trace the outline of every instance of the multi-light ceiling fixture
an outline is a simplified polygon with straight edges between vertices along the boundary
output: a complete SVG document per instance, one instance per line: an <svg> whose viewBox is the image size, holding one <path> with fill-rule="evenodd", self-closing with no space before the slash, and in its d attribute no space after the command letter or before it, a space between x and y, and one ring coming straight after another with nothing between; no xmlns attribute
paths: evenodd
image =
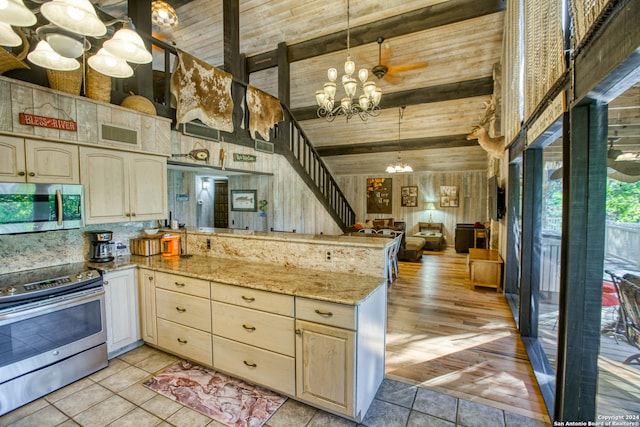
<svg viewBox="0 0 640 427"><path fill-rule="evenodd" d="M318 105L317 116L326 118L328 121L332 121L338 116L345 116L347 120L356 115L360 117L363 121L367 120L369 116L377 116L380 112L379 104L381 99L382 93L381 89L372 81L368 81L369 71L365 68L358 70L358 77L361 83L364 94L360 95L354 104L354 99L357 89L357 80L352 76L356 69L355 64L351 59L350 50L349 0L347 0L347 60L344 65L344 70L345 74L341 77L346 96L342 98L337 106L335 105L336 85L336 80L339 72L334 68L329 68L327 74L329 82L325 83L323 90L316 90L316 100Z"/></svg>
<svg viewBox="0 0 640 427"><path fill-rule="evenodd" d="M398 158L396 164L389 165L386 169L386 173L405 173L414 172L411 166L403 162L401 158L400 149L400 135L401 119L403 118L404 110L407 106L399 107L398 124Z"/></svg>
<svg viewBox="0 0 640 427"><path fill-rule="evenodd" d="M112 38L104 42L102 48L87 60L90 67L105 75L118 78L126 78L133 75L133 70L128 63L142 64L152 62L152 56L137 33L133 29L133 25L130 20L119 19L104 23L98 16L94 7L89 0L51 0L40 5L40 13L51 23L40 27L35 31L40 40L33 51L27 55L27 59L34 64L48 69L66 71L78 69L84 62L84 55L92 47L87 37L100 38L107 34L107 27L119 23L123 24L122 28L115 32ZM0 44L7 46L17 46L15 37L19 38L10 26L28 27L37 23L36 15L25 6L22 0L0 0ZM82 61L77 60L81 55Z"/></svg>

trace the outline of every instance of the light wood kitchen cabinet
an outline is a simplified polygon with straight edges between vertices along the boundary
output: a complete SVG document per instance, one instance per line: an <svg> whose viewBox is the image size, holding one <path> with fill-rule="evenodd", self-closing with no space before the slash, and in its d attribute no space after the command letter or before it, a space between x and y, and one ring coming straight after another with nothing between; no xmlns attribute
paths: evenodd
<svg viewBox="0 0 640 427"><path fill-rule="evenodd" d="M139 269L138 275L139 289L139 301L140 323L140 328L142 339L146 342L157 346L157 327L156 310L155 287L155 275L154 271L146 269Z"/></svg>
<svg viewBox="0 0 640 427"><path fill-rule="evenodd" d="M79 155L78 146L71 144L67 144L5 136L0 136L0 180L5 182L34 183L75 184L80 183L79 170Z"/></svg>
<svg viewBox="0 0 640 427"><path fill-rule="evenodd" d="M296 377L297 397L313 404L323 406L335 412L349 416L353 414L355 394L354 382L355 374L355 332L320 324L296 320Z"/></svg>
<svg viewBox="0 0 640 427"><path fill-rule="evenodd" d="M135 269L128 269L104 273L103 280L105 295L106 323L107 327L107 349L110 359L125 351L129 350L130 346L140 341L138 303L137 296L138 292Z"/></svg>
<svg viewBox="0 0 640 427"><path fill-rule="evenodd" d="M88 147L80 147L80 162L81 182L85 187L85 222L89 224L151 220L167 218L167 184L166 157Z"/></svg>
<svg viewBox="0 0 640 427"><path fill-rule="evenodd" d="M308 297L303 297L217 282L158 271L141 270L140 280L146 284L140 288L144 301L141 310L143 318L142 327L144 340L155 344L151 325L157 324L157 346L169 352L197 362L233 376L281 393L319 408L361 422L385 377L386 284L382 283L357 304L341 303ZM155 298L149 296L155 288ZM152 314L151 307L155 307L156 313Z"/></svg>
<svg viewBox="0 0 640 427"><path fill-rule="evenodd" d="M291 396L295 395L295 365L294 296L211 282L212 327L214 354L214 368L244 379L248 381Z"/></svg>
<svg viewBox="0 0 640 427"><path fill-rule="evenodd" d="M369 407L384 377L385 347L386 286L380 286L359 305L354 306L304 298L296 297L296 398L317 407L361 421Z"/></svg>
<svg viewBox="0 0 640 427"><path fill-rule="evenodd" d="M161 348L189 359L209 366L213 365L212 358L211 313L209 289L209 282L193 278L177 275L155 272L155 289L157 333L158 337L157 344Z"/></svg>

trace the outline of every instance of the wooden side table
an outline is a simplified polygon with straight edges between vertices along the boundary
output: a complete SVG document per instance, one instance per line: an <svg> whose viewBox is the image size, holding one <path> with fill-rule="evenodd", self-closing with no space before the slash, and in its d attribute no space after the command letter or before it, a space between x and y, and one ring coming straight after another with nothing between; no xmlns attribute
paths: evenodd
<svg viewBox="0 0 640 427"><path fill-rule="evenodd" d="M503 261L499 254L496 250L469 248L468 262L471 284L473 290L478 286L495 288L498 292L501 286Z"/></svg>

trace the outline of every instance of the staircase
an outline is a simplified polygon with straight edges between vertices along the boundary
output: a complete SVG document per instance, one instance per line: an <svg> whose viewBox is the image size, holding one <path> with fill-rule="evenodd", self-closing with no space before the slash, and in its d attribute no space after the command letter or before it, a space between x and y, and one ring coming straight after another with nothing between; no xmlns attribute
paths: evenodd
<svg viewBox="0 0 640 427"><path fill-rule="evenodd" d="M289 149L281 149L279 153L285 157L340 227L344 233L355 223L355 213L319 155L311 144L308 138L287 107L283 104L284 120L277 125L276 136L278 142L277 147L281 148L285 147Z"/></svg>
<svg viewBox="0 0 640 427"><path fill-rule="evenodd" d="M277 153L285 157L338 225L345 233L355 222L355 213L326 166L312 145L299 124L286 106L282 105L284 113L284 121L277 124L274 132L277 143L274 147ZM170 105L170 72L158 72L165 75L155 81L160 83L155 89L153 94L147 94L147 98L153 99L158 115L170 118L175 121L175 110ZM153 37L142 34L142 36L152 43L155 47L164 51L164 68L168 71L171 58L177 54L175 47ZM236 135L241 140L232 142L247 146L254 146L254 141L249 138L248 130L245 134ZM239 89L243 94L247 85L234 79L232 93ZM120 92L120 97L124 98L127 91L119 81L119 87L115 87L115 92ZM155 80L151 75L148 81Z"/></svg>

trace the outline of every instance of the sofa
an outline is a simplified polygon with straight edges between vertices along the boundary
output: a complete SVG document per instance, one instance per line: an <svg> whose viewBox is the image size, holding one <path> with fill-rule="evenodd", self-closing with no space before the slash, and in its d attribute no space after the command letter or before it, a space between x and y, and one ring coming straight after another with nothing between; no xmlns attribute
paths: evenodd
<svg viewBox="0 0 640 427"><path fill-rule="evenodd" d="M406 236L406 224L403 222L395 222L393 227L397 230L403 232L403 236L397 256L399 260L417 262L422 256L426 240L420 237Z"/></svg>

